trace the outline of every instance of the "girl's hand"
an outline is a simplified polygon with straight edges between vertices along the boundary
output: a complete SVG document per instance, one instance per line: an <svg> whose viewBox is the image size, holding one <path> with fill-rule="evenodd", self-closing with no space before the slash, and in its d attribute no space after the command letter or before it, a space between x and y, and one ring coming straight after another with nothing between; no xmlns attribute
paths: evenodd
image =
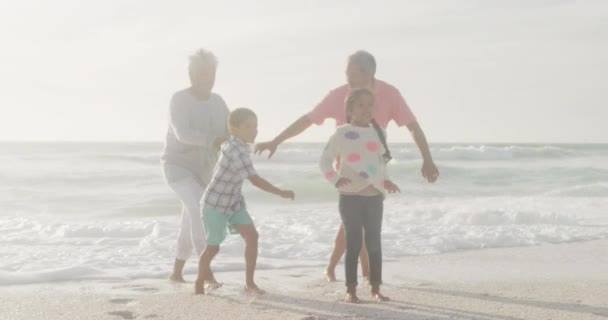
<svg viewBox="0 0 608 320"><path fill-rule="evenodd" d="M399 192L399 193L401 192L398 186L391 181L389 180L385 180L384 186L386 190L390 193L394 193Z"/></svg>
<svg viewBox="0 0 608 320"><path fill-rule="evenodd" d="M340 188L351 183L352 181L350 179L346 178L341 178L335 183L336 188Z"/></svg>
<svg viewBox="0 0 608 320"><path fill-rule="evenodd" d="M295 193L293 191L289 190L281 190L279 194L282 198L294 200L295 198Z"/></svg>

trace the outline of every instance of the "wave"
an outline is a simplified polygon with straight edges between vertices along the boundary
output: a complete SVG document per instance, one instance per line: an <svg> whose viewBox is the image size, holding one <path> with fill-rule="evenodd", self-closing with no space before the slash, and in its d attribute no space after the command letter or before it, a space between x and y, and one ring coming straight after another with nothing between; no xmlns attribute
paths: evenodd
<svg viewBox="0 0 608 320"><path fill-rule="evenodd" d="M411 255L439 254L464 250L540 245L548 243L565 243L603 239L608 239L608 222L604 211L606 200L574 198L515 198L503 197L468 199L464 198L427 200L389 197L385 204L383 227L383 252L387 258ZM91 279L136 278L151 278L164 277L174 257L179 223L179 210L170 217L107 218L40 216L0 218L0 245L9 258L0 262L0 285ZM273 206L251 203L248 207L260 234L260 265L267 269L296 267L306 263L314 265L322 264L330 253L337 228L340 222L336 201L327 204L288 205ZM222 248L223 258L217 267L218 271L241 270L243 244L238 235L227 239Z"/></svg>
<svg viewBox="0 0 608 320"><path fill-rule="evenodd" d="M570 197L608 197L608 182L599 182L601 183L581 184L572 186L553 190L543 193L547 196L561 197L565 196Z"/></svg>

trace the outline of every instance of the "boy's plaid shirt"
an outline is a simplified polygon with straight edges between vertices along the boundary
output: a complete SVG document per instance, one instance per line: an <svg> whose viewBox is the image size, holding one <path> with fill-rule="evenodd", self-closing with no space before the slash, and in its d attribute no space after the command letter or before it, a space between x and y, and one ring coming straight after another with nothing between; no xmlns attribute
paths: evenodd
<svg viewBox="0 0 608 320"><path fill-rule="evenodd" d="M208 207L224 213L230 215L245 207L245 201L241 191L242 185L245 179L249 177L257 174L250 158L251 150L247 144L235 136L231 136L229 140L222 145L220 157L215 167L212 179L205 192L202 199L202 203L204 207Z"/></svg>

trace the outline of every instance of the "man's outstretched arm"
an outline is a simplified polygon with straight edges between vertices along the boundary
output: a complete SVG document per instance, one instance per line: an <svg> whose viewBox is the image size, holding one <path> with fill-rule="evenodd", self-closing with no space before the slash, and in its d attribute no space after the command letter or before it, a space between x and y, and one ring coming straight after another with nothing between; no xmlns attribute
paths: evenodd
<svg viewBox="0 0 608 320"><path fill-rule="evenodd" d="M284 130L276 137L272 141L262 142L255 145L254 152L256 154L260 154L268 149L269 153L268 158L271 158L276 151L277 147L286 140L298 135L303 132L313 124L306 114L295 121L288 127Z"/></svg>
<svg viewBox="0 0 608 320"><path fill-rule="evenodd" d="M433 161L427 141L424 133L418 122L415 121L407 125L412 137L419 149L421 153L423 160L423 165L421 169L422 176L429 182L432 183L436 181L439 176L439 172Z"/></svg>

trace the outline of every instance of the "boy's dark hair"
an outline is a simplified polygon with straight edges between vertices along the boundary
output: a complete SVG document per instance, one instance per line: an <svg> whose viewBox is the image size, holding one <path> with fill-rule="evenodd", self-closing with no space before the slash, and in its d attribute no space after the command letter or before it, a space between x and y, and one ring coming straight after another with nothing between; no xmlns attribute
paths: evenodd
<svg viewBox="0 0 608 320"><path fill-rule="evenodd" d="M345 102L345 108L347 124L351 122L351 118L349 114L354 109L354 104L360 97L364 95L368 95L374 97L373 93L367 89L356 89L351 91ZM391 154L386 141L386 137L383 131L373 118L370 122L377 133L386 151L383 156L385 163L388 163L392 158Z"/></svg>
<svg viewBox="0 0 608 320"><path fill-rule="evenodd" d="M257 116L253 110L246 108L238 108L229 113L228 122L229 127L237 128L246 120L251 117L256 118L257 118Z"/></svg>

